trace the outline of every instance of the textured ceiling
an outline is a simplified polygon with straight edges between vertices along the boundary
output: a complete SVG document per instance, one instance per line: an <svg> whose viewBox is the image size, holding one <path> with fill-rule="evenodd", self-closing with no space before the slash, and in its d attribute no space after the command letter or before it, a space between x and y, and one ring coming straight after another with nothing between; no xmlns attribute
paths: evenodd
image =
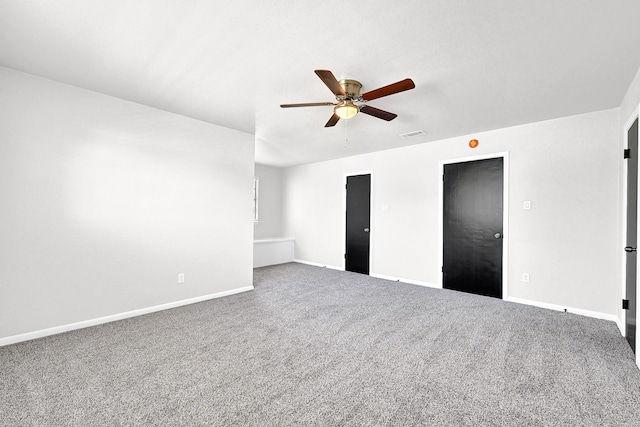
<svg viewBox="0 0 640 427"><path fill-rule="evenodd" d="M256 135L256 162L284 166L325 160L575 114L618 107L640 64L640 0L551 1L495 0L488 3L470 0L388 2L379 0L301 1L90 0L20 1L0 0L0 65ZM364 83L363 92L410 77L416 82L414 90L371 101L370 105L399 114L396 120L388 122L361 114L332 128L323 128L332 113L331 107L280 109L280 103L334 101L334 97L312 70L329 69L339 78L352 78ZM427 134L405 140L399 134L420 129Z"/></svg>

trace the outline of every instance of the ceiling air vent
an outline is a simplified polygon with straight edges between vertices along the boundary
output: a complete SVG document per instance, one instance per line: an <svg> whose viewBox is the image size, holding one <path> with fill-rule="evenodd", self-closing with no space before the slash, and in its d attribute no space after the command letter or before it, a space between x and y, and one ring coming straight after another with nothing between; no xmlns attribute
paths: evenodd
<svg viewBox="0 0 640 427"><path fill-rule="evenodd" d="M418 136L423 135L425 135L425 132L421 130L416 130L418 131L407 132L409 133L405 133L398 135L404 138L409 138Z"/></svg>

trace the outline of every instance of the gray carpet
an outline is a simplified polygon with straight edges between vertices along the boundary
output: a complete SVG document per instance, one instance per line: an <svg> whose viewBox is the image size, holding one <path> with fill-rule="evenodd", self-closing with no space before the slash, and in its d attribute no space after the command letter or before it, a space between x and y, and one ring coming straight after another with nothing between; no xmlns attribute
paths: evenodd
<svg viewBox="0 0 640 427"><path fill-rule="evenodd" d="M0 424L24 426L240 425L395 426L425 425L444 426L640 425L640 376L631 350L613 323L451 291L426 288L298 264L287 264L255 269L255 291L0 348Z"/></svg>

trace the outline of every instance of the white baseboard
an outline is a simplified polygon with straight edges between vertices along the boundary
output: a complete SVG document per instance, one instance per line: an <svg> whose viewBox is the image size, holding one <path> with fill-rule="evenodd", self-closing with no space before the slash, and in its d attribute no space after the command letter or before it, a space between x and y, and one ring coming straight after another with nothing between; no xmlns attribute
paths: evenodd
<svg viewBox="0 0 640 427"><path fill-rule="evenodd" d="M389 276L375 273L370 273L371 278L372 277L393 281L405 283L421 286L439 289L442 289L442 287L438 285L426 282L409 279Z"/></svg>
<svg viewBox="0 0 640 427"><path fill-rule="evenodd" d="M622 326L619 318L615 315L581 309L569 307L553 304L513 297L507 297L503 299L507 301L549 309L557 311L567 312L584 316L615 322L619 329L622 330Z"/></svg>
<svg viewBox="0 0 640 427"><path fill-rule="evenodd" d="M16 343L70 331L115 321L160 311L209 300L244 292L253 290L254 286L249 286L221 292L168 303L145 308L126 312L78 322L12 336L0 338L0 346L4 346Z"/></svg>
<svg viewBox="0 0 640 427"><path fill-rule="evenodd" d="M344 268L335 266L318 263L297 259L293 259L293 262L309 265L314 266L332 269L335 270L344 271Z"/></svg>

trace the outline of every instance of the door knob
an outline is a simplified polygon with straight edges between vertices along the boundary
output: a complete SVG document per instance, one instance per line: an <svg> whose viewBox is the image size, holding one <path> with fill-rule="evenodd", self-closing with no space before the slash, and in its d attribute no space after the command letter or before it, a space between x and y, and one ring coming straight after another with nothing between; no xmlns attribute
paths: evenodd
<svg viewBox="0 0 640 427"><path fill-rule="evenodd" d="M630 253L632 252L636 252L637 250L638 249L630 246L625 247L624 251Z"/></svg>
<svg viewBox="0 0 640 427"><path fill-rule="evenodd" d="M369 228L364 228L364 231L368 233L370 230Z"/></svg>
<svg viewBox="0 0 640 427"><path fill-rule="evenodd" d="M502 236L500 232L498 232L494 234L494 238L497 239L501 238Z"/></svg>

